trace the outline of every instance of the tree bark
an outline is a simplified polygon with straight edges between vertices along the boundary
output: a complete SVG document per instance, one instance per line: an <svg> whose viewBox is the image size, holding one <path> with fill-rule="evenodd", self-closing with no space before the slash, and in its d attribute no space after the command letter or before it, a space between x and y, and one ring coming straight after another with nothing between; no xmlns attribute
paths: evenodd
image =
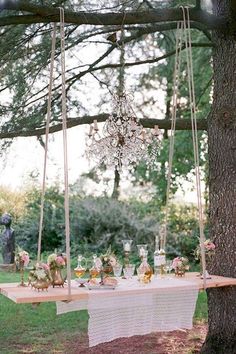
<svg viewBox="0 0 236 354"><path fill-rule="evenodd" d="M119 194L121 193L119 193L120 179L120 175L119 171L116 170L118 169L115 169L114 174L114 178L113 191L111 196L113 199L117 199L119 198Z"/></svg>
<svg viewBox="0 0 236 354"><path fill-rule="evenodd" d="M35 137L41 136L45 134L45 127L39 129L25 130L19 130L11 131L3 132L5 131L0 132L0 139L12 139L18 137L26 137L37 136ZM103 122L107 119L109 115L105 113L102 113L97 115L92 116L88 116L73 118L68 118L67 125L67 129L77 126L87 124L92 124L95 119L99 122ZM170 130L171 126L171 120L169 119L141 118L140 121L144 128L154 128L154 125L158 125L160 129ZM176 126L176 130L191 130L191 120L187 119L177 119ZM198 119L198 130L207 130L207 119ZM60 123L54 125L50 127L49 131L50 135L52 133L58 132L62 130L62 124Z"/></svg>
<svg viewBox="0 0 236 354"><path fill-rule="evenodd" d="M208 127L209 143L209 196L210 208L209 212L210 232L210 238L215 242L216 248L215 256L209 266L212 274L232 277L236 277L236 120L235 116L236 88L236 38L234 33L226 35L216 31L212 34L215 47L213 54L214 76L214 87L212 113L209 119ZM226 287L228 288L208 289L209 330L204 344L201 353L208 354L236 354L236 287ZM230 6L230 0L216 0L214 3L214 9L215 15L219 15L228 16L229 22L231 21Z"/></svg>

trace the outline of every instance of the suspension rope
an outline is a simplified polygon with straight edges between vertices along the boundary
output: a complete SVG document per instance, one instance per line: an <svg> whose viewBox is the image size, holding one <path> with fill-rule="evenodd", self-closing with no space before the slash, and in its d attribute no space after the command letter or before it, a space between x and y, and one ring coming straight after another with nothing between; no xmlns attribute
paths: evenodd
<svg viewBox="0 0 236 354"><path fill-rule="evenodd" d="M200 170L198 142L197 127L196 111L195 92L193 74L192 52L191 41L190 22L189 9L181 6L183 14L184 29L186 34L185 38L186 52L187 61L188 77L189 94L190 102L190 108L192 128L193 145L195 166L195 172L197 193L198 209L199 220L200 242L201 257L203 277L204 284L204 288L206 288L206 262L204 242L205 240L204 230L203 213L202 201L201 194L201 189Z"/></svg>
<svg viewBox="0 0 236 354"><path fill-rule="evenodd" d="M41 256L42 231L43 227L44 207L45 198L46 178L47 160L48 150L49 130L49 126L51 118L51 108L52 94L53 76L54 66L55 54L56 32L56 23L54 23L53 27L52 40L51 53L50 70L49 87L48 91L47 114L46 124L45 141L44 165L43 170L42 191L41 197L40 214L38 244L37 261L40 262Z"/></svg>
<svg viewBox="0 0 236 354"><path fill-rule="evenodd" d="M176 120L177 100L177 95L179 86L179 82L181 61L181 56L183 37L183 33L185 34L184 39L186 50L188 83L189 93L189 99L192 129L192 133L194 157L196 184L197 194L198 212L200 239L201 259L203 276L204 288L206 288L206 263L204 241L205 241L203 215L203 210L201 194L201 189L200 168L199 157L198 140L197 129L196 108L194 82L193 75L192 48L191 41L190 20L189 9L182 6L181 7L183 14L183 21L177 22L176 45L176 55L174 71L172 108L171 127L168 168L167 183L166 200L163 235L161 235L161 248L166 248L167 228L169 209L170 189L172 172L173 162L175 131Z"/></svg>
<svg viewBox="0 0 236 354"><path fill-rule="evenodd" d="M170 144L169 149L168 170L167 179L166 200L163 230L163 233L161 233L160 247L164 250L166 245L167 231L167 227L169 212L169 204L170 188L172 175L173 159L174 150L175 132L176 123L177 103L179 84L180 77L181 57L182 44L183 28L183 22L178 22L177 24L176 41L175 62L173 80L173 92L172 99L171 122Z"/></svg>
<svg viewBox="0 0 236 354"><path fill-rule="evenodd" d="M67 140L67 118L66 95L66 87L65 82L66 84L65 73L65 40L64 17L64 9L60 7L60 24L61 46L61 59L62 93L62 117L63 139L64 166L64 185L65 189L64 194L65 219L65 224L66 246L67 270L68 295L68 301L71 297L71 273L70 250L70 236L69 213L69 194L68 171L68 163Z"/></svg>

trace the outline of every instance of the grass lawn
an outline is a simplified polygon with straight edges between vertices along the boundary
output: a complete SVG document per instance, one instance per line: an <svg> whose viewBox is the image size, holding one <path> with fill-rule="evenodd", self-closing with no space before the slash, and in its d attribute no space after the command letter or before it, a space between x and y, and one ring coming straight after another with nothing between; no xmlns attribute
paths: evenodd
<svg viewBox="0 0 236 354"><path fill-rule="evenodd" d="M56 314L56 307L55 303L43 303L34 309L31 304L16 304L0 294L0 354L7 354L25 353L38 354L54 353L69 354L64 348L68 347L68 342L77 338L78 342L86 337L87 333L88 317L87 311L72 312L58 316ZM195 313L195 321L206 321L207 317L207 309L206 296L205 292L201 292L199 295ZM3 272L0 272L0 283L9 282L15 282L19 281L19 274Z"/></svg>

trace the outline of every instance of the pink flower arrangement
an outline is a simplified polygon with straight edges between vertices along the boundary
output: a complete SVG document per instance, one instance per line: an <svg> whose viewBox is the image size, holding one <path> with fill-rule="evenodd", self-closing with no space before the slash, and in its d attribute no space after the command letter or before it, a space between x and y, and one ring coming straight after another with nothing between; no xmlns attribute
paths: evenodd
<svg viewBox="0 0 236 354"><path fill-rule="evenodd" d="M63 257L61 256L57 256L55 260L56 263L60 266L65 266L65 261Z"/></svg>
<svg viewBox="0 0 236 354"><path fill-rule="evenodd" d="M49 255L47 262L50 269L63 268L66 264L66 258L62 255L53 254Z"/></svg>
<svg viewBox="0 0 236 354"><path fill-rule="evenodd" d="M204 244L206 251L211 251L215 250L215 244L213 242L208 239L208 240L205 241Z"/></svg>
<svg viewBox="0 0 236 354"><path fill-rule="evenodd" d="M21 268L22 266L25 267L28 265L30 260L28 252L27 252L23 250L19 249L17 255L16 253L15 262L17 266L17 267Z"/></svg>
<svg viewBox="0 0 236 354"><path fill-rule="evenodd" d="M41 266L43 270L48 271L50 270L48 269L50 269L48 264L44 263L41 263Z"/></svg>
<svg viewBox="0 0 236 354"><path fill-rule="evenodd" d="M179 257L174 258L172 262L172 270L173 268L176 272L176 270L180 270L184 271L189 270L188 260L189 259L185 257L181 257L177 256Z"/></svg>
<svg viewBox="0 0 236 354"><path fill-rule="evenodd" d="M24 251L23 252L23 253L21 257L22 262L24 262L24 266L27 266L29 263L29 259L30 261L28 253Z"/></svg>
<svg viewBox="0 0 236 354"><path fill-rule="evenodd" d="M215 244L209 239L208 239L204 241L204 243L205 253L208 258L210 258L214 255L215 251ZM199 260L201 257L201 248L200 244L199 244L194 252L195 258L195 259Z"/></svg>

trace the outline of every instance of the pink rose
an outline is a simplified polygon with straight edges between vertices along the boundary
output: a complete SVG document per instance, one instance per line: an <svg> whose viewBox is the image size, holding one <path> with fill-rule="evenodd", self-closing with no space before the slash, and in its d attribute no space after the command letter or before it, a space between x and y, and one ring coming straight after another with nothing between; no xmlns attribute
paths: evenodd
<svg viewBox="0 0 236 354"><path fill-rule="evenodd" d="M176 257L175 259L174 257L172 264L172 268L175 269L178 267L180 262L181 262L181 258L180 257Z"/></svg>
<svg viewBox="0 0 236 354"><path fill-rule="evenodd" d="M48 271L50 269L48 264L42 263L42 268L46 271Z"/></svg>
<svg viewBox="0 0 236 354"><path fill-rule="evenodd" d="M64 266L65 265L65 261L63 257L61 256L57 256L55 261L56 261L57 264L61 266Z"/></svg>
<svg viewBox="0 0 236 354"><path fill-rule="evenodd" d="M207 241L204 242L205 248L207 251L214 250L215 250L215 244L212 242L207 240Z"/></svg>
<svg viewBox="0 0 236 354"><path fill-rule="evenodd" d="M27 266L29 263L29 255L27 254L23 254L21 258L24 263L24 266Z"/></svg>

